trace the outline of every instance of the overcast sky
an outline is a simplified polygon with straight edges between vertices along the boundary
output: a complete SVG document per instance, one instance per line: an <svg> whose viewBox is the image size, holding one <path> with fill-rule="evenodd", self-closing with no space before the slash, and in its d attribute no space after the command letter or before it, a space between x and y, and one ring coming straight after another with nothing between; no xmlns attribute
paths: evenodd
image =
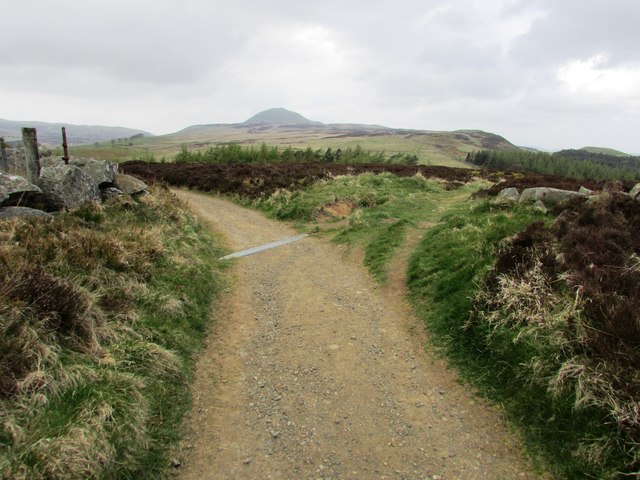
<svg viewBox="0 0 640 480"><path fill-rule="evenodd" d="M173 132L194 124L241 122L267 107L284 107L325 123L375 123L392 127L434 130L477 129L499 133L516 144L548 149L577 148L588 145L606 146L640 154L640 0L384 0L327 0L310 2L302 0L107 0L0 0L0 118L125 126L160 134Z"/></svg>

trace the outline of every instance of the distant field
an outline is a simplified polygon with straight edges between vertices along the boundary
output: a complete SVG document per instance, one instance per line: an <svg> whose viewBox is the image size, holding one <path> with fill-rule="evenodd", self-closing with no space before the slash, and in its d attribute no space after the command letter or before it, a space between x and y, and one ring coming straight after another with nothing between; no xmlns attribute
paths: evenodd
<svg viewBox="0 0 640 480"><path fill-rule="evenodd" d="M171 161L183 144L193 151L205 149L218 144L235 143L246 145L258 145L265 143L269 146L321 149L354 147L360 145L363 149L378 152L383 151L388 154L405 153L417 155L421 164L469 168L464 161L467 153L478 149L495 148L501 150L514 150L518 148L499 136L478 131L434 132L402 130L394 130L372 127L365 128L357 126L323 128L289 128L281 126L273 126L260 128L229 125L215 125L213 126L195 126L173 134L147 138L142 138L121 142L74 146L71 150L72 155L91 157L115 161L123 161L137 159L152 159Z"/></svg>

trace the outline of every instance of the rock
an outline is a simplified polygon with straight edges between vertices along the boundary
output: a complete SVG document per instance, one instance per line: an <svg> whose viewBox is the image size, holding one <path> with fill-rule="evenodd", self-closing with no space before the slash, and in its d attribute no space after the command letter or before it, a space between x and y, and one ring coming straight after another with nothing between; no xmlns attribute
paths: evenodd
<svg viewBox="0 0 640 480"><path fill-rule="evenodd" d="M54 216L41 210L25 207L14 206L8 207L0 208L0 220L6 220L16 218L42 218L52 220Z"/></svg>
<svg viewBox="0 0 640 480"><path fill-rule="evenodd" d="M583 186L581 186L578 192L589 196L593 194L593 191Z"/></svg>
<svg viewBox="0 0 640 480"><path fill-rule="evenodd" d="M520 198L520 194L517 189L512 187L513 188L506 188L501 191L497 196L497 200L503 202L518 202L519 198Z"/></svg>
<svg viewBox="0 0 640 480"><path fill-rule="evenodd" d="M107 187L101 189L102 201L106 201L110 199L119 197L124 195L124 193L120 189L113 187Z"/></svg>
<svg viewBox="0 0 640 480"><path fill-rule="evenodd" d="M55 209L72 209L77 208L83 204L89 202L101 202L100 190L93 179L79 167L72 165L66 165L62 164L51 167L46 167L41 170L40 178L38 183L44 195L48 208Z"/></svg>
<svg viewBox="0 0 640 480"><path fill-rule="evenodd" d="M171 460L171 466L175 468L177 468L181 466L181 461L175 458Z"/></svg>
<svg viewBox="0 0 640 480"><path fill-rule="evenodd" d="M544 187L538 187L534 188L528 188L523 191L519 199L519 203L534 203L539 200L543 202L546 207L553 206L573 198L580 197L586 197L586 194L577 192Z"/></svg>
<svg viewBox="0 0 640 480"><path fill-rule="evenodd" d="M124 174L116 174L114 179L114 183L115 187L121 190L124 194L128 195L132 195L143 194L148 193L148 188L146 184L140 180L132 176Z"/></svg>
<svg viewBox="0 0 640 480"><path fill-rule="evenodd" d="M20 176L8 174L0 172L0 206L29 206L27 207L41 206L43 199L42 190L28 181L24 178Z"/></svg>
<svg viewBox="0 0 640 480"><path fill-rule="evenodd" d="M548 210L545 205L541 200L537 200L533 205L533 210L536 211L546 214L548 211Z"/></svg>
<svg viewBox="0 0 640 480"><path fill-rule="evenodd" d="M630 190L629 194L632 198L640 200L640 183L638 183Z"/></svg>
<svg viewBox="0 0 640 480"><path fill-rule="evenodd" d="M115 177L118 173L118 165L114 163L102 160L96 160L92 158L71 158L70 164L80 167L90 176L91 176L99 187L103 186L103 184L109 184L110 187L114 182Z"/></svg>

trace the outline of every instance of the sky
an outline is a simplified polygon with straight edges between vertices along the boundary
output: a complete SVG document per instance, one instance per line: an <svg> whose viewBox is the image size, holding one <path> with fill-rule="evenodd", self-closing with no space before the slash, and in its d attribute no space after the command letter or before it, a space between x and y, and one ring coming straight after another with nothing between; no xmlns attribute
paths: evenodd
<svg viewBox="0 0 640 480"><path fill-rule="evenodd" d="M195 124L242 122L259 111L282 106L313 120L329 123L362 123L427 130L478 129L500 134L515 144L549 150L601 145L640 155L640 0L384 0L328 0L310 2L303 0L126 0L0 0L0 119L126 126L165 135Z"/></svg>

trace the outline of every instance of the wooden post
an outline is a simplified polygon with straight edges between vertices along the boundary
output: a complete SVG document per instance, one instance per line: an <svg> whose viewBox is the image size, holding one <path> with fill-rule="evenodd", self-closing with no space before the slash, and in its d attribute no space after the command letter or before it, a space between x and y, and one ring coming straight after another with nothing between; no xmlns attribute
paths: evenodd
<svg viewBox="0 0 640 480"><path fill-rule="evenodd" d="M63 141L62 145L64 153L63 159L65 163L65 164L69 164L69 159L68 146L66 132L66 128L62 126L62 139Z"/></svg>
<svg viewBox="0 0 640 480"><path fill-rule="evenodd" d="M37 139L36 128L22 128L22 134L25 151L25 162L27 179L32 183L36 183L38 181L40 173L40 162Z"/></svg>
<svg viewBox="0 0 640 480"><path fill-rule="evenodd" d="M10 166L9 165L8 156L6 148L6 144L4 138L0 136L0 170L4 171L5 173L9 173Z"/></svg>

